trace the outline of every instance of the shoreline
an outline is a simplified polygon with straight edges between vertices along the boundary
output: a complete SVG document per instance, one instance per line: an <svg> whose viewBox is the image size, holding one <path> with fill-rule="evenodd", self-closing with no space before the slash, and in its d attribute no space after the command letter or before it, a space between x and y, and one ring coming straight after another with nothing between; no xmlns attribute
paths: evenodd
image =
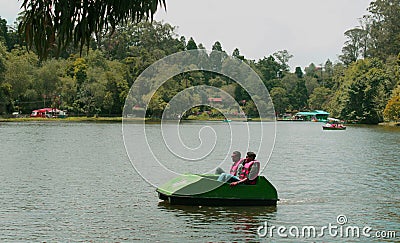
<svg viewBox="0 0 400 243"><path fill-rule="evenodd" d="M77 122L112 123L122 123L122 121L127 122L143 122L141 121L150 122L161 122L161 119L149 118L132 118L112 117L78 117L56 118L39 118L23 117L18 118L0 118L0 123L17 122ZM400 127L400 122L383 122L376 125L382 126L395 127ZM223 119L206 119L202 118L200 119L185 119L180 121L212 121L216 122L218 121L223 122ZM254 118L247 121L248 122L261 122L261 118ZM290 120L276 120L276 122L287 122ZM239 121L246 122L240 119L237 120L232 118L232 122ZM264 120L264 122L270 122L270 120ZM166 120L169 121L177 121L175 120ZM306 120L301 122L307 122Z"/></svg>
<svg viewBox="0 0 400 243"><path fill-rule="evenodd" d="M56 118L46 118L24 117L20 117L18 118L0 118L0 123L4 122L5 123L10 122L8 123L15 122L97 122L102 123L100 122L108 123L106 122L113 123L122 122L124 119L124 122L143 122L141 121L150 122L161 122L161 119L155 118L132 118L112 117L78 117ZM208 121L221 122L225 120L221 118L214 118L208 119L200 118L198 119L184 119L180 121ZM260 122L262 120L259 118L254 118L256 119L247 120L247 122ZM233 119L230 121L239 121L246 122L242 119ZM171 119L165 121L176 121L178 120ZM267 122L271 120L269 120L263 120Z"/></svg>
<svg viewBox="0 0 400 243"><path fill-rule="evenodd" d="M400 122L381 122L383 123L379 123L378 125L383 126L398 127L400 127Z"/></svg>
<svg viewBox="0 0 400 243"><path fill-rule="evenodd" d="M122 117L77 117L57 118L33 118L28 117L24 118L0 118L0 122L122 122ZM143 119L138 119L138 121L142 120Z"/></svg>

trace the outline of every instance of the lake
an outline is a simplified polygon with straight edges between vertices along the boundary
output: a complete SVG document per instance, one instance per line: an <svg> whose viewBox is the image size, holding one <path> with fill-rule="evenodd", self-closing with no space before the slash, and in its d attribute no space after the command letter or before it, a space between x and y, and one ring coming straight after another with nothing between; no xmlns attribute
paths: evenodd
<svg viewBox="0 0 400 243"><path fill-rule="evenodd" d="M135 147L129 158L125 149L121 124L42 122L26 122L22 123L0 123L0 241L31 241L40 242L69 241L122 242L141 241L164 242L231 242L235 241L288 242L386 242L400 241L400 128L377 126L349 126L346 131L322 131L321 123L303 122L277 122L276 127L276 137L273 152L271 141L272 123L264 124L268 137L260 149L258 158L266 166L263 173L277 189L280 200L276 207L211 207L173 206L160 202L153 186L166 181L165 173L160 172L155 163L148 162L152 156L158 157L165 167L179 172L192 171L210 172L219 165L226 170L230 167L229 156L233 150L239 150L243 153L250 149L258 149L260 123L248 122L249 132L255 134L249 142L248 135L233 129L234 134L242 143L230 144L230 129L235 128L235 123L200 122L182 123L180 128L184 143L190 147L204 145L205 150L198 152L201 156L191 162L182 162L170 151L179 151L179 146L171 149L163 145L162 136L168 136L168 125L162 135L159 124L151 124L145 127L149 137L130 141L125 140L127 147ZM140 136L139 124L127 124L124 128L124 133ZM199 135L206 139L212 136L211 142L203 142L189 137ZM303 230L312 232L311 225L318 235L300 235ZM350 229L359 229L359 236L344 233ZM145 148L147 144L151 145L153 154L149 154Z"/></svg>

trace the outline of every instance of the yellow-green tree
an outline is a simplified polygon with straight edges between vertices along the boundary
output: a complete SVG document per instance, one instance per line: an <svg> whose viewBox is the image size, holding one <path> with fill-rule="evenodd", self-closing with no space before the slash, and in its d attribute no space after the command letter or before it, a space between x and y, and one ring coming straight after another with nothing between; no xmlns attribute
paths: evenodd
<svg viewBox="0 0 400 243"><path fill-rule="evenodd" d="M400 119L400 85L398 85L396 89L393 92L393 94L391 98L388 102L386 106L384 112L384 118L390 121L399 121Z"/></svg>

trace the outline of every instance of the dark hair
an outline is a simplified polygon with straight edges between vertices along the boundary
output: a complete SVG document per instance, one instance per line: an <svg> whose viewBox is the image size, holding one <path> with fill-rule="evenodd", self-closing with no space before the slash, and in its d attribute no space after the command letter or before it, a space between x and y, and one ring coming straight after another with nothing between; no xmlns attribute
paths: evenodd
<svg viewBox="0 0 400 243"><path fill-rule="evenodd" d="M240 158L241 157L241 153L239 151L235 151L232 153Z"/></svg>
<svg viewBox="0 0 400 243"><path fill-rule="evenodd" d="M256 158L256 154L253 152L247 152L247 156L252 158L255 159Z"/></svg>

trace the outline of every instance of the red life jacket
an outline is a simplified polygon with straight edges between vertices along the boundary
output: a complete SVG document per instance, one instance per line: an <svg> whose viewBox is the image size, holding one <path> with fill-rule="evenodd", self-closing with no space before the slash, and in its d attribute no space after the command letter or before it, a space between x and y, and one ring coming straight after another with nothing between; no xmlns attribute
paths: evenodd
<svg viewBox="0 0 400 243"><path fill-rule="evenodd" d="M230 170L230 174L232 175L236 175L237 173L237 171L239 167L243 162L245 159L246 158L243 158L233 164Z"/></svg>
<svg viewBox="0 0 400 243"><path fill-rule="evenodd" d="M239 176L240 181L241 180L245 178L247 178L249 179L245 182L245 184L249 184L253 185L256 184L257 178L256 176L255 179L251 180L248 178L250 172L252 167L254 163L259 163L258 161L254 160L253 161L246 163L245 163Z"/></svg>

